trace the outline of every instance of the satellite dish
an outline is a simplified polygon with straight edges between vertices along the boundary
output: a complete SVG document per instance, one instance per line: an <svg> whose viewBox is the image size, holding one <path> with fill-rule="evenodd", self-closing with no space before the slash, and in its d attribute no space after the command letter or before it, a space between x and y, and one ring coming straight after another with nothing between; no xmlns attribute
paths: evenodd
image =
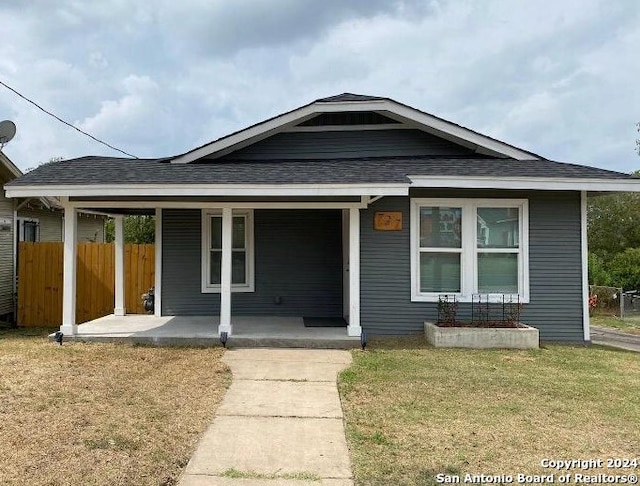
<svg viewBox="0 0 640 486"><path fill-rule="evenodd" d="M12 121L8 120L3 120L5 121L0 122L0 145L3 146L7 143L12 140L16 133L16 125Z"/></svg>

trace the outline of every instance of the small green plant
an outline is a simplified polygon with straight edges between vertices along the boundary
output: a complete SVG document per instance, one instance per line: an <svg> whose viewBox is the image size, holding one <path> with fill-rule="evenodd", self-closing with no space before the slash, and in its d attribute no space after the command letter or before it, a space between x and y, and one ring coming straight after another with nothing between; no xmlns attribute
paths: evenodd
<svg viewBox="0 0 640 486"><path fill-rule="evenodd" d="M372 442L379 445L383 445L387 446L392 444L391 443L387 437L379 430L373 433L371 437Z"/></svg>
<svg viewBox="0 0 640 486"><path fill-rule="evenodd" d="M253 471L242 471L234 468L230 468L220 473L220 476L233 479L257 479L274 480L279 479L309 481L319 481L322 479L316 474L305 471L286 473L260 473Z"/></svg>

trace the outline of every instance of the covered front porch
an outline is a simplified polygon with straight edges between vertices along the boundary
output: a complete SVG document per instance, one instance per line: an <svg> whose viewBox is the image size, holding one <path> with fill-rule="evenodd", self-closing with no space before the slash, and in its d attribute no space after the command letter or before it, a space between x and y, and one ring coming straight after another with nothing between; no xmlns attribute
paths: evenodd
<svg viewBox="0 0 640 486"><path fill-rule="evenodd" d="M204 346L221 344L219 333L220 316L186 316L116 315L112 314L78 325L76 334L65 335L65 339L90 342L123 342L137 344L172 345L187 345ZM232 335L228 337L226 345L230 347L293 347L346 349L360 346L360 337L348 336L347 327L305 327L303 317L291 317L234 316Z"/></svg>
<svg viewBox="0 0 640 486"><path fill-rule="evenodd" d="M63 315L61 330L66 338L88 340L125 340L138 342L178 344L182 342L219 343L222 336L226 336L230 345L283 345L313 347L336 347L336 341L352 337L338 347L359 345L361 332L360 317L360 212L372 198L347 196L343 201L321 199L250 201L214 201L165 199L161 201L138 200L65 200L65 233ZM75 251L77 211L82 208L108 213L115 218L115 293L113 314L81 325L76 324L76 256ZM128 315L124 295L124 215L131 214L155 215L155 307L153 316ZM295 316L332 317L344 319L345 326L341 328L305 328L303 318Z"/></svg>

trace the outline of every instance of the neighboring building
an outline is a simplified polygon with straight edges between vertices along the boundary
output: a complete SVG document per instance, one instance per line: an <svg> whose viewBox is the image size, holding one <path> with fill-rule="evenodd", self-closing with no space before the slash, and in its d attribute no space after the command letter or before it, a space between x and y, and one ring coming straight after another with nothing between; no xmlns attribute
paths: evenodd
<svg viewBox="0 0 640 486"><path fill-rule="evenodd" d="M220 315L219 332L233 333L233 320L236 315L345 317L349 336L358 336L363 329L372 334L402 334L422 332L424 321L436 318L439 295L455 295L460 304L459 316L469 317L473 297L479 293L497 301L506 295L526 304L521 320L540 329L541 340L590 342L588 307L586 211L587 192L640 191L640 179L617 172L547 160L543 157L386 98L344 94L313 102L174 157L142 160L90 156L45 165L4 186L11 197L60 197L70 218L82 209L119 213L152 214L156 216L156 315ZM73 277L66 277L62 332L76 333ZM74 276L73 242L67 238L65 275ZM116 275L116 316L125 311L117 296L124 280ZM77 228L71 224L65 230L72 238Z"/></svg>
<svg viewBox="0 0 640 486"><path fill-rule="evenodd" d="M63 241L64 229L64 223L63 212L59 204L49 206L48 208L38 201L30 200L18 210L17 217L19 236L18 241L33 241L48 242ZM78 216L78 242L94 242L101 243L105 242L105 222L106 216L81 212Z"/></svg>
<svg viewBox="0 0 640 486"><path fill-rule="evenodd" d="M17 249L17 242L22 241L38 242L43 241L63 241L64 212L58 201L53 198L41 197L8 199L3 189L0 193L0 319L9 320L14 312L15 306L15 291L18 258ZM81 213L78 217L78 242L92 241L97 242L105 242L105 216L94 214L87 214ZM0 151L0 183L4 184L24 174L16 167L6 155Z"/></svg>

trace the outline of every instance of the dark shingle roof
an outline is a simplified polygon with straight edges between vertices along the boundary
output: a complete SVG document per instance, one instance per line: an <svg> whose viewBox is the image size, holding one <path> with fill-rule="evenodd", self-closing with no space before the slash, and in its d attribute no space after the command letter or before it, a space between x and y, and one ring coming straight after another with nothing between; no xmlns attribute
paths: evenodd
<svg viewBox="0 0 640 486"><path fill-rule="evenodd" d="M376 101L387 100L388 98L350 93L342 93L342 94L324 98L322 98L315 101L320 102L348 102L359 101L363 102L370 101Z"/></svg>
<svg viewBox="0 0 640 486"><path fill-rule="evenodd" d="M470 176L482 176L499 178L512 177L578 178L593 179L629 179L629 175L602 169L545 160L521 160L497 158L450 158L416 157L333 159L313 160L232 160L220 159L206 162L185 164L173 164L164 159L131 159L91 156L46 164L9 183L10 186L53 185L76 185L99 184L104 185L135 184L304 184L409 183L408 175L461 177Z"/></svg>

